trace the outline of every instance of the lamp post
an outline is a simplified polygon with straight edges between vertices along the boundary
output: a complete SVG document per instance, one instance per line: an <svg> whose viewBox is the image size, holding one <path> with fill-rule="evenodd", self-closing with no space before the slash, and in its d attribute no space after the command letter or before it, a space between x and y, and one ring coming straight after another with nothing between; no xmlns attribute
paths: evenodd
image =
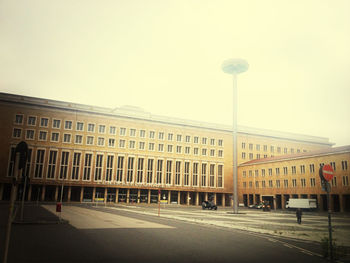
<svg viewBox="0 0 350 263"><path fill-rule="evenodd" d="M249 68L249 64L245 60L241 59L228 59L223 62L221 67L223 71L228 74L232 75L233 81L233 205L234 213L237 214L238 212L238 205L237 182L237 74L245 72Z"/></svg>

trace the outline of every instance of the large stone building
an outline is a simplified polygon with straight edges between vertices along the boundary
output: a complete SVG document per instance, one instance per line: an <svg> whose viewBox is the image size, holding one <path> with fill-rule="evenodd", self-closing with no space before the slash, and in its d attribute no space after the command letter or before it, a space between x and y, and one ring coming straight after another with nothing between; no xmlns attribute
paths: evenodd
<svg viewBox="0 0 350 263"><path fill-rule="evenodd" d="M233 190L232 171L232 129L228 126L157 116L134 107L108 108L8 94L0 93L1 124L0 129L0 199L5 200L9 198L14 167L14 148L21 141L25 141L29 146L30 154L25 173L31 178L26 196L26 200L38 200L53 201L62 199L66 201L90 201L101 200L115 202L157 202L160 197L164 202L197 205L211 196L219 206L232 205L231 195ZM327 138L301 135L243 127L239 127L238 140L238 163L242 164L249 161L280 156L287 154L301 154L316 150L330 150L332 145Z"/></svg>

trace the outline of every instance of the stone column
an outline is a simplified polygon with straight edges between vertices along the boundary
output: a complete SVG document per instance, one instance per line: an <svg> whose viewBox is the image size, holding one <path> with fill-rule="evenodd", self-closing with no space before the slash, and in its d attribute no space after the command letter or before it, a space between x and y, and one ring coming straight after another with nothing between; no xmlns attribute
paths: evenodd
<svg viewBox="0 0 350 263"><path fill-rule="evenodd" d="M208 201L208 194L209 193L205 192L205 201Z"/></svg>
<svg viewBox="0 0 350 263"><path fill-rule="evenodd" d="M181 204L181 193L182 192L178 191L178 196L177 200L178 204Z"/></svg>
<svg viewBox="0 0 350 263"><path fill-rule="evenodd" d="M277 205L276 198L277 200L276 196L277 195L273 196L273 200L274 210L278 209L277 208Z"/></svg>
<svg viewBox="0 0 350 263"><path fill-rule="evenodd" d="M95 202L96 188L97 187L93 187L92 201L93 202Z"/></svg>
<svg viewBox="0 0 350 263"><path fill-rule="evenodd" d="M151 191L152 190L148 189L148 200L147 201L149 205L151 201Z"/></svg>
<svg viewBox="0 0 350 263"><path fill-rule="evenodd" d="M225 201L225 193L223 193L222 196L222 207L225 207L226 206Z"/></svg>
<svg viewBox="0 0 350 263"><path fill-rule="evenodd" d="M186 200L187 198L186 203L188 207L190 204L190 192L187 192L186 197L187 197Z"/></svg>
<svg viewBox="0 0 350 263"><path fill-rule="evenodd" d="M285 208L285 195L283 194L281 194L281 205L283 211Z"/></svg>
<svg viewBox="0 0 350 263"><path fill-rule="evenodd" d="M70 202L71 200L71 186L68 186L68 191L67 198L67 202Z"/></svg>
<svg viewBox="0 0 350 263"><path fill-rule="evenodd" d="M0 186L0 202L3 198L3 194L4 184L1 183Z"/></svg>
<svg viewBox="0 0 350 263"><path fill-rule="evenodd" d="M199 192L196 192L196 202L195 203L197 207L199 204Z"/></svg>
<svg viewBox="0 0 350 263"><path fill-rule="evenodd" d="M217 206L217 194L215 193L213 193L213 201Z"/></svg>
<svg viewBox="0 0 350 263"><path fill-rule="evenodd" d="M168 204L171 204L171 192L169 189L168 194Z"/></svg>
<svg viewBox="0 0 350 263"><path fill-rule="evenodd" d="M107 201L107 196L108 190L106 186L104 193L104 201L105 205Z"/></svg>
<svg viewBox="0 0 350 263"><path fill-rule="evenodd" d="M84 186L81 187L80 196L80 202L82 203L83 202L84 192Z"/></svg>
<svg viewBox="0 0 350 263"><path fill-rule="evenodd" d="M118 197L119 199L119 188L116 188L116 196L115 203L118 203L119 202Z"/></svg>
<svg viewBox="0 0 350 263"><path fill-rule="evenodd" d="M142 190L138 189L137 198L137 203L140 203L140 195L141 191Z"/></svg>
<svg viewBox="0 0 350 263"><path fill-rule="evenodd" d="M126 203L129 204L130 194L130 189L127 189Z"/></svg>
<svg viewBox="0 0 350 263"><path fill-rule="evenodd" d="M40 200L43 201L45 201L45 196L46 186L44 185L42 185L41 198Z"/></svg>

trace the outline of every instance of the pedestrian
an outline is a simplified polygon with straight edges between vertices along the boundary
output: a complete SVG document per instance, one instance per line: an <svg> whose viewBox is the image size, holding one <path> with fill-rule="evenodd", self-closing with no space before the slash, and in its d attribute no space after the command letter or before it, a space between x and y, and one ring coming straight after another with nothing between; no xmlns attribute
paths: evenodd
<svg viewBox="0 0 350 263"><path fill-rule="evenodd" d="M301 224L302 212L301 208L298 208L296 212L297 222L299 224Z"/></svg>

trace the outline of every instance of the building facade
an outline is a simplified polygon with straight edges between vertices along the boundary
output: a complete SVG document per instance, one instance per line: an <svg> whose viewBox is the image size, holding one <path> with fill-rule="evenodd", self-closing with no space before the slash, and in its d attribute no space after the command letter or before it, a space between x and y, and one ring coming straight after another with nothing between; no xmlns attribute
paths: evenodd
<svg viewBox="0 0 350 263"><path fill-rule="evenodd" d="M232 128L228 126L157 116L133 107L125 107L113 109L9 94L0 93L1 124L0 131L0 200L9 199L12 179L14 175L15 147L21 141L25 141L29 147L30 155L24 172L30 179L25 200L66 201L86 202L100 200L114 202L156 202L160 199L168 203L199 205L204 200L211 198L219 205L226 206L232 205L231 197L233 188L232 173ZM246 161L294 153L303 153L323 149L331 149L332 144L325 138L242 127L238 129L238 162L242 164Z"/></svg>
<svg viewBox="0 0 350 263"><path fill-rule="evenodd" d="M318 207L322 210L327 210L327 201L326 192L322 190L321 181L319 174L319 168L325 164L330 164L334 170L334 176L330 183L331 187L330 198L331 211L350 211L350 188L349 184L350 174L350 170L349 166L350 160L350 146L344 146L290 155L281 156L249 161L239 166L239 200L246 205L255 204L265 200L270 202L272 208L284 209L287 201L291 198L310 198L317 199Z"/></svg>

